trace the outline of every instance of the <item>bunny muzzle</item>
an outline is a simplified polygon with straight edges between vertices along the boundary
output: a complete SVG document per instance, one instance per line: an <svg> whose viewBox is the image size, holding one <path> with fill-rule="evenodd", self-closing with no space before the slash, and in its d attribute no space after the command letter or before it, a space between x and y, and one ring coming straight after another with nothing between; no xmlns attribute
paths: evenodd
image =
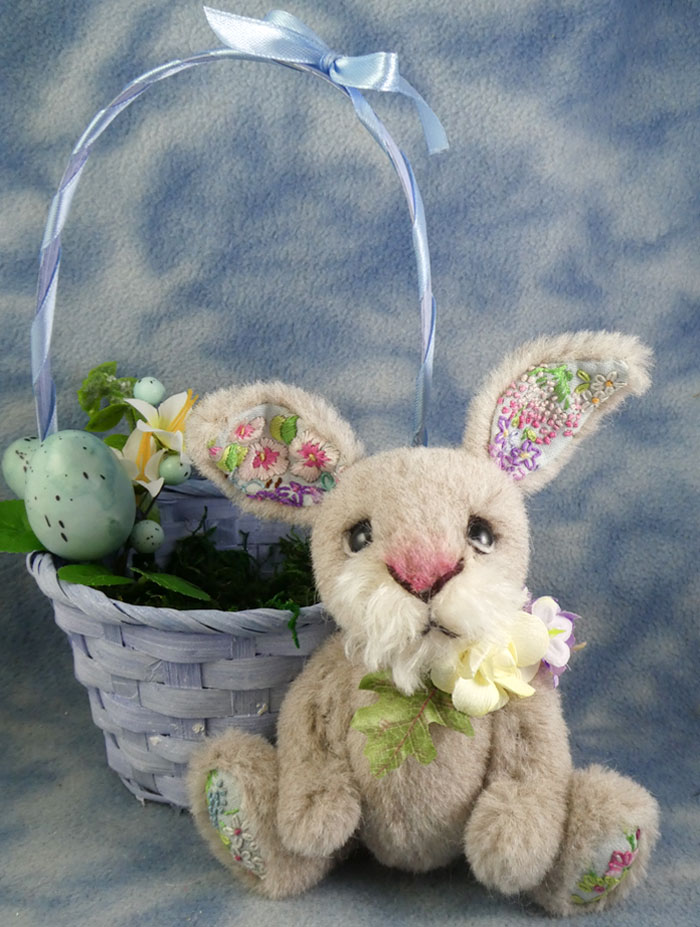
<svg viewBox="0 0 700 927"><path fill-rule="evenodd" d="M452 545L416 541L407 545L404 538L401 548L392 547L376 557L348 561L328 590L327 602L346 635L346 651L351 658L360 659L369 670L391 669L396 686L408 693L417 690L435 662L442 662L453 649L486 638L496 643L507 640L507 631L523 600L522 586L503 582L503 577L481 561L475 570L474 557Z"/></svg>

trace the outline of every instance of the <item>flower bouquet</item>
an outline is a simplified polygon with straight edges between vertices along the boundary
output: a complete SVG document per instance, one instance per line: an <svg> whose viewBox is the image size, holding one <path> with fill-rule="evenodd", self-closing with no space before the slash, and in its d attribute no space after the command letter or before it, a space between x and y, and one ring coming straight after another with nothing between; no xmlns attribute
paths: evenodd
<svg viewBox="0 0 700 927"><path fill-rule="evenodd" d="M190 532L180 539L171 538L168 572L160 570L155 556L166 540L158 500L164 488L183 485L191 476L191 465L184 448L183 431L189 412L197 399L191 389L165 399L165 389L155 377L118 377L116 362L106 362L91 370L78 391L78 402L89 417L84 429L54 432L42 445L34 436L13 441L2 457L2 473L18 500L0 502L0 552L48 551L58 557L57 579L100 589L118 599L136 604L183 608L201 603L230 610L247 605L288 608L292 613L290 628L296 642L295 624L302 608L316 601L307 539L293 532L280 540L277 559L271 551L262 563L249 551L245 535L239 547L225 551L215 545L216 526L208 526L206 505ZM113 430L126 422L128 433ZM95 433L110 428L101 441Z"/></svg>

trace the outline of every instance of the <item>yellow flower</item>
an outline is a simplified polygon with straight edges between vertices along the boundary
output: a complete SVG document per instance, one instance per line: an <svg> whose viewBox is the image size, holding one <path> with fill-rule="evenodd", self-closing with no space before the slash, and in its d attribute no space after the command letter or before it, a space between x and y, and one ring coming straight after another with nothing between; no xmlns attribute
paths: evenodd
<svg viewBox="0 0 700 927"><path fill-rule="evenodd" d="M433 668L431 675L433 683L440 689L452 695L453 703L457 709L472 717L481 717L504 706L512 696L523 698L533 695L535 690L529 683L535 675L550 643L546 626L539 618L524 612L519 612L513 628L510 640L506 646L479 641L457 655L453 661Z"/></svg>
<svg viewBox="0 0 700 927"><path fill-rule="evenodd" d="M163 447L181 454L183 450L183 430L188 414L198 397L192 395L191 389L172 396L167 399L156 408L149 403L138 399L125 400L131 405L144 417L145 421L137 421L137 427L140 431L154 436Z"/></svg>

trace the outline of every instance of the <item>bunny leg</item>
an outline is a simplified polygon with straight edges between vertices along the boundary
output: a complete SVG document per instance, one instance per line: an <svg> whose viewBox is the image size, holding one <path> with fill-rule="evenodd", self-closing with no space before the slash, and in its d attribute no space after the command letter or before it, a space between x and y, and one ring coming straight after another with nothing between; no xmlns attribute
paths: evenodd
<svg viewBox="0 0 700 927"><path fill-rule="evenodd" d="M597 911L620 902L639 884L645 881L649 856L658 835L658 808L655 800L646 790L633 781L601 766L592 766L585 769L573 771L568 816L564 837L557 859L542 883L530 892L534 900L550 914L567 915Z"/></svg>
<svg viewBox="0 0 700 927"><path fill-rule="evenodd" d="M572 769L566 731L557 694L545 676L532 681L539 691L530 699L513 701L493 715L491 757L485 788L475 802L465 830L465 856L475 876L483 885L508 895L514 895L537 887L552 867L563 837L567 813L567 797Z"/></svg>
<svg viewBox="0 0 700 927"><path fill-rule="evenodd" d="M317 883L333 865L333 856L319 857L301 856L286 849L280 839L277 826L278 782L278 763L276 749L261 737L237 730L231 730L209 742L190 762L188 785L192 812L198 829L216 856L249 888L267 897L278 898L298 894Z"/></svg>

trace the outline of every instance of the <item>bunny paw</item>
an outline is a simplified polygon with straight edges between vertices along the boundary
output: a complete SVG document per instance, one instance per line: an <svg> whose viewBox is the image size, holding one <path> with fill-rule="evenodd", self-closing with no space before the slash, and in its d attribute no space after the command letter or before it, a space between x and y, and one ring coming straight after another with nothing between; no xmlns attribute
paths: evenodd
<svg viewBox="0 0 700 927"><path fill-rule="evenodd" d="M264 878L266 869L264 862L241 801L240 791L234 778L229 774L215 770L211 770L207 779L206 790L207 808L211 824L218 834L222 843L228 850L233 861L258 878Z"/></svg>
<svg viewBox="0 0 700 927"><path fill-rule="evenodd" d="M573 772L566 832L556 860L542 883L530 892L535 901L551 914L568 915L598 911L620 901L644 882L650 853L658 835L658 810L656 802L643 787L611 770L592 766Z"/></svg>
<svg viewBox="0 0 700 927"><path fill-rule="evenodd" d="M571 896L571 903L579 905L588 904L598 901L610 892L616 889L628 875L637 858L642 834L640 827L621 835L618 839L601 844L591 864L578 880Z"/></svg>

